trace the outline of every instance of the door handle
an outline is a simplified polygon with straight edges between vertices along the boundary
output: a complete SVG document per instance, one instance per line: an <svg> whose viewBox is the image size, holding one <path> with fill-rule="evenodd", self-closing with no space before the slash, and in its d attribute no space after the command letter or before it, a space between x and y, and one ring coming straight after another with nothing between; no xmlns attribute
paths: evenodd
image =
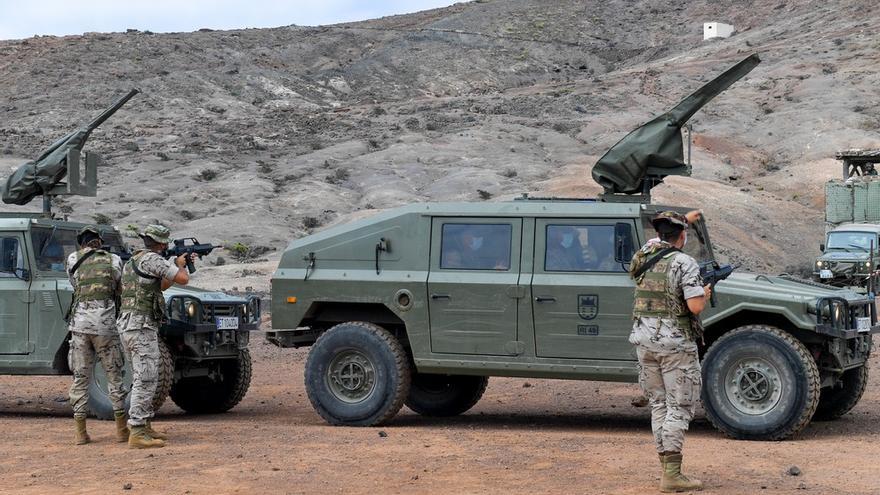
<svg viewBox="0 0 880 495"><path fill-rule="evenodd" d="M450 300L451 296L447 294L432 294L430 299L436 300L443 299Z"/></svg>
<svg viewBox="0 0 880 495"><path fill-rule="evenodd" d="M538 296L534 298L537 303L548 303L552 302L554 303L557 301L555 297L549 296Z"/></svg>

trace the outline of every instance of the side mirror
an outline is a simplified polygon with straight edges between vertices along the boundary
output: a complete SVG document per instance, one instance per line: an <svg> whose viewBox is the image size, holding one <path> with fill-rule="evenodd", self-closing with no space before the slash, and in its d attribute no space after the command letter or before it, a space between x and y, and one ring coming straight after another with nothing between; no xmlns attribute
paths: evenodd
<svg viewBox="0 0 880 495"><path fill-rule="evenodd" d="M16 277L26 282L30 281L31 277L30 271L28 269L20 268L16 268L13 273L14 273Z"/></svg>
<svg viewBox="0 0 880 495"><path fill-rule="evenodd" d="M820 246L820 251L823 252L825 251L825 245L824 243L820 243L819 248Z"/></svg>
<svg viewBox="0 0 880 495"><path fill-rule="evenodd" d="M632 228L630 224L620 222L615 224L615 262L620 263L628 263L631 261L633 254L633 247Z"/></svg>

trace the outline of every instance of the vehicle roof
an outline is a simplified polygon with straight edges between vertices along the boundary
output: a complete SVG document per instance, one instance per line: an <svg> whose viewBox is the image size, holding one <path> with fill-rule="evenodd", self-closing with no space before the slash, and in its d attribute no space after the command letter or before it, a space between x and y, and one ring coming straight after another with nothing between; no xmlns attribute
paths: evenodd
<svg viewBox="0 0 880 495"><path fill-rule="evenodd" d="M511 216L566 216L577 217L587 215L614 217L619 216L634 217L639 216L642 211L684 210L680 207L621 202L605 202L594 199L554 198L529 198L510 201L488 202L455 202L433 203L416 203L389 210L381 215L395 216L407 213L418 213L434 216Z"/></svg>
<svg viewBox="0 0 880 495"><path fill-rule="evenodd" d="M81 222L75 222L45 218L41 214L19 213L0 213L0 229L7 230L27 230L30 224L49 227L56 226L60 228L79 229L89 224ZM118 229L110 225L95 225L103 232L118 231Z"/></svg>
<svg viewBox="0 0 880 495"><path fill-rule="evenodd" d="M880 224L845 224L836 227L829 232L870 232L880 234Z"/></svg>

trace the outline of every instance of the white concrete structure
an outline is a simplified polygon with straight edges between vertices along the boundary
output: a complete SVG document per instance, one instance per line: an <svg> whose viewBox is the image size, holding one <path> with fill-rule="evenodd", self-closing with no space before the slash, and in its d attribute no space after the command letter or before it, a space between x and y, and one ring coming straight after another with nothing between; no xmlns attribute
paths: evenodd
<svg viewBox="0 0 880 495"><path fill-rule="evenodd" d="M704 40L708 40L714 38L729 38L734 32L734 26L732 25L716 22L708 22L704 24Z"/></svg>

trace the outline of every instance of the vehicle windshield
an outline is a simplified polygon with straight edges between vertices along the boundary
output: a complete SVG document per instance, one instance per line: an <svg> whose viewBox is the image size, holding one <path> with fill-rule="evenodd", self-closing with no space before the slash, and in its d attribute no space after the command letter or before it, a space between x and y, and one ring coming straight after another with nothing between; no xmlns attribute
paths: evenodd
<svg viewBox="0 0 880 495"><path fill-rule="evenodd" d="M702 228L702 222L698 222L689 226L686 246L683 247L682 251L692 257L699 263L703 263L712 261L712 257L706 243ZM651 223L652 214L642 216L645 233L649 240L658 236Z"/></svg>
<svg viewBox="0 0 880 495"><path fill-rule="evenodd" d="M877 235L869 232L830 232L826 245L826 250L840 250L850 252L867 252L873 247L874 250L878 249Z"/></svg>
<svg viewBox="0 0 880 495"><path fill-rule="evenodd" d="M33 226L31 234L31 238L35 254L37 270L42 271L65 272L65 261L70 254L78 249L76 239L78 231L76 229L44 226ZM126 251L120 235L116 233L104 233L104 247L111 252L124 257Z"/></svg>

